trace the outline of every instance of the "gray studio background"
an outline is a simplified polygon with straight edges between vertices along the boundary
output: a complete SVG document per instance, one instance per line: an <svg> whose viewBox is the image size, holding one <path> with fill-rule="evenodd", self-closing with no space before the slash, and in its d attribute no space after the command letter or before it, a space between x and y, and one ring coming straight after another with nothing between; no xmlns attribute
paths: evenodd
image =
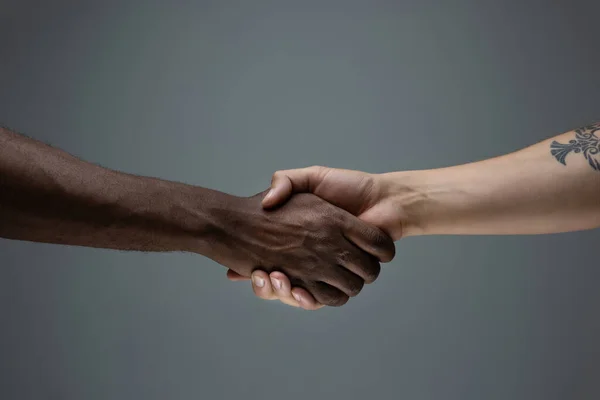
<svg viewBox="0 0 600 400"><path fill-rule="evenodd" d="M503 154L600 118L599 3L578 1L496 2L374 1L11 1L0 1L0 120L4 124L106 167L205 186L239 195L251 195L266 188L274 170L317 164L378 172L448 166ZM249 284L227 282L224 268L199 256L188 254L144 254L0 241L0 398L8 400L51 399L394 399L505 400L596 399L600 394L600 306L599 231L538 237L421 237L398 242L398 257L382 271L381 278L343 308L305 312L254 298Z"/></svg>

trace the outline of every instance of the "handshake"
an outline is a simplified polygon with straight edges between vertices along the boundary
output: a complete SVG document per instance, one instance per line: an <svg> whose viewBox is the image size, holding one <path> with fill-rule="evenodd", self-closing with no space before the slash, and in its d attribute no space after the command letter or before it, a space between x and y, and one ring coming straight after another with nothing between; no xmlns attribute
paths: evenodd
<svg viewBox="0 0 600 400"><path fill-rule="evenodd" d="M148 177L136 176L95 165L20 134L0 127L0 237L15 240L133 251L162 252L185 251L203 255L230 269L228 275L231 280L252 279L259 295L272 297L271 286L284 302L309 309L316 309L323 305L340 306L361 291L365 283L372 283L380 274L380 262L392 261L395 251L393 240L398 239L406 228L397 217L403 212L393 202L391 186L378 176L360 172L314 167L275 173L270 191L249 198L239 197L202 187Z"/></svg>
<svg viewBox="0 0 600 400"><path fill-rule="evenodd" d="M341 306L379 276L381 262L390 262L395 254L394 241L407 236L439 234L543 234L592 229L600 226L600 138L600 124L593 124L557 136L511 154L473 163L444 168L376 174L348 170L315 167L275 172L270 191L248 198L237 197L205 188L118 172L85 162L64 152L5 129L0 129L0 237L8 239L135 251L187 251L204 255L229 268L227 276L234 281L252 279L255 294L264 299L278 299L287 304L312 310L325 306Z"/></svg>
<svg viewBox="0 0 600 400"><path fill-rule="evenodd" d="M325 306L340 306L360 293L365 283L373 283L380 273L380 262L390 262L395 254L394 241L402 237L404 220L402 206L396 202L393 182L384 180L385 175L375 175L362 172L321 167L310 167L301 169L275 172L270 191L244 200L246 207L239 204L224 214L231 219L221 226L231 225L232 231L222 243L229 244L221 256L211 257L229 268L228 278L235 281L252 279L255 294L264 299L278 299L289 305L313 310Z"/></svg>

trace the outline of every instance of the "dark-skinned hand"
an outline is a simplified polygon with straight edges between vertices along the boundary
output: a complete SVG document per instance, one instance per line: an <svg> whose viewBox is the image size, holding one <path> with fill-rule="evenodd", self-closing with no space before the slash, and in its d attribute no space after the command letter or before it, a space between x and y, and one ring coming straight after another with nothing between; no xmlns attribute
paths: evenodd
<svg viewBox="0 0 600 400"><path fill-rule="evenodd" d="M312 194L298 194L281 206L267 211L261 205L265 192L249 198L229 197L218 210L211 210L216 218L217 238L212 245L214 249L213 259L229 268L242 277L250 277L253 271L260 270L268 273L278 271L286 275L293 286L306 289L321 305L340 306L359 293L365 283L371 283L378 277L380 270L380 261L389 261L394 257L395 249L392 239L380 230L360 220L356 217Z"/></svg>

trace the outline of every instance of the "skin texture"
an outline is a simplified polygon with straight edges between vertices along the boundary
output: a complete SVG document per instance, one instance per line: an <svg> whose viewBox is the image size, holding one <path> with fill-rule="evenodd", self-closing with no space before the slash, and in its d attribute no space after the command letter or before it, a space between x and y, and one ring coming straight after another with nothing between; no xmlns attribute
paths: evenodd
<svg viewBox="0 0 600 400"><path fill-rule="evenodd" d="M341 305L360 292L365 282L370 284L378 277L380 270L379 259L362 251L352 241L373 249L382 259L390 260L393 243L386 235L348 213L313 195L300 194L281 207L267 212L261 208L262 195L233 201L233 207L227 209L223 217L216 211L218 220L226 221L212 246L217 255L212 258L224 265L235 265L234 271L241 275L249 276L257 268L268 272L280 271L286 274L295 286L303 287L313 294L320 303L322 298L328 305ZM243 204L237 205L240 200Z"/></svg>
<svg viewBox="0 0 600 400"><path fill-rule="evenodd" d="M593 124L560 135L511 154L483 161L453 167L420 171L404 171L376 175L363 172L320 167L314 167L276 172L273 177L271 192L263 201L263 206L268 209L284 202L295 193L310 192L354 214L362 220L380 228L396 240L404 237L422 235L464 235L545 234L593 229L600 226L600 124ZM323 306L305 291L294 288L291 282L280 275L274 275L281 284L279 290L272 284L254 289L257 296L267 300L280 299L284 303L309 309L316 309ZM227 275L232 280L243 280L233 272ZM264 278L263 272L255 271L254 275ZM292 297L294 292L301 301Z"/></svg>
<svg viewBox="0 0 600 400"><path fill-rule="evenodd" d="M2 128L0 132L0 237L8 239L135 251L184 251L202 254L227 267L239 277L249 277L254 270L280 271L306 294L310 292L319 303L334 306L342 305L360 292L365 282L374 282L380 271L379 261L390 261L394 255L394 242L380 230L312 194L299 195L282 205L266 210L261 205L265 193L245 198L180 183L126 174L88 163L62 151Z"/></svg>

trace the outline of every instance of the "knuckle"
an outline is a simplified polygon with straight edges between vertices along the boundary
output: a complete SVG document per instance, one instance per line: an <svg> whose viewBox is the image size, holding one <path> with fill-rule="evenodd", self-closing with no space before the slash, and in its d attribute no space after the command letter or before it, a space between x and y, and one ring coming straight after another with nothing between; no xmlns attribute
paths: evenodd
<svg viewBox="0 0 600 400"><path fill-rule="evenodd" d="M339 252L337 256L337 260L338 264L345 265L354 262L356 259L356 255L352 252L349 250L343 250Z"/></svg>
<svg viewBox="0 0 600 400"><path fill-rule="evenodd" d="M321 172L325 169L325 167L320 165L313 165L309 167L307 167L307 171L317 174Z"/></svg>
<svg viewBox="0 0 600 400"><path fill-rule="evenodd" d="M323 180L327 174L329 170L331 169L324 166L318 165L314 165L312 166L307 168L307 172L310 177L315 181L319 182ZM314 186L311 187L314 189Z"/></svg>

